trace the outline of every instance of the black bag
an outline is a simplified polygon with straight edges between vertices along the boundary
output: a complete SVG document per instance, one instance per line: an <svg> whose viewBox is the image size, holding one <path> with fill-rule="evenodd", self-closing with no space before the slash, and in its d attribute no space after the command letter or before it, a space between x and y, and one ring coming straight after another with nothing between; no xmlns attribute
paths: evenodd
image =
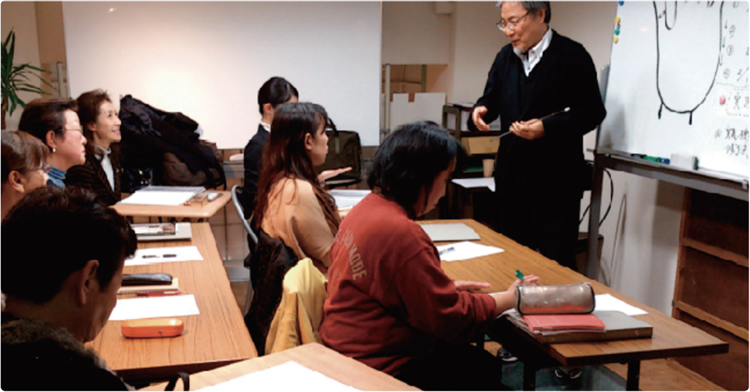
<svg viewBox="0 0 750 392"><path fill-rule="evenodd" d="M352 170L341 174L326 181L326 185L333 186L350 185L360 183L362 175L362 149L359 134L354 131L341 131L337 130L335 125L330 118L326 132L328 137L328 154L325 162L319 169L320 171L331 170L348 167L352 167Z"/></svg>

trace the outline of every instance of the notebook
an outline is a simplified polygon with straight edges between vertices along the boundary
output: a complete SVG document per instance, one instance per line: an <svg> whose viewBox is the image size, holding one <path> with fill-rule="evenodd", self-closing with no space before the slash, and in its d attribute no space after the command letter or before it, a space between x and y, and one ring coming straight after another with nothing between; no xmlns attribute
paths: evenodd
<svg viewBox="0 0 750 392"><path fill-rule="evenodd" d="M433 242L457 241L480 240L480 236L470 227L463 223L444 223L440 224L421 224L422 229L425 231Z"/></svg>
<svg viewBox="0 0 750 392"><path fill-rule="evenodd" d="M117 292L118 295L123 294L131 294L159 292L171 291L175 291L179 290L178 278L174 277L170 285L145 285L123 286L120 287Z"/></svg>
<svg viewBox="0 0 750 392"><path fill-rule="evenodd" d="M524 321L523 316L514 311L504 313L503 317L542 343L563 343L597 341L605 341L638 338L650 338L653 333L653 329L651 325L643 321L627 315L622 312L616 311L595 311L594 313L605 325L604 331L553 332L536 333L532 332Z"/></svg>
<svg viewBox="0 0 750 392"><path fill-rule="evenodd" d="M140 242L153 241L167 241L190 240L192 237L190 222L180 222L178 223L166 223L144 224L132 224L131 226L136 234L137 240Z"/></svg>

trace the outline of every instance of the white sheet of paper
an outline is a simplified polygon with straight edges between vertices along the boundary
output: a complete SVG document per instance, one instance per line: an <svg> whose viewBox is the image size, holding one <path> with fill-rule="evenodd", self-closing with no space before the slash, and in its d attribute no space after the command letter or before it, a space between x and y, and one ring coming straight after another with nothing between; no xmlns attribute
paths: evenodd
<svg viewBox="0 0 750 392"><path fill-rule="evenodd" d="M480 236L470 227L463 223L439 223L435 224L420 224L421 228L425 231L433 242L455 241L480 240Z"/></svg>
<svg viewBox="0 0 750 392"><path fill-rule="evenodd" d="M192 192L168 191L141 191L139 190L127 198L120 201L119 204L144 205L175 206L182 205L193 197L196 193Z"/></svg>
<svg viewBox="0 0 750 392"><path fill-rule="evenodd" d="M477 188L486 187L490 189L490 191L495 192L495 181L493 177L481 178L469 178L453 179L452 182L463 187L468 189L473 188Z"/></svg>
<svg viewBox="0 0 750 392"><path fill-rule="evenodd" d="M441 260L446 262L470 259L489 255L504 252L504 249L496 247L477 244L475 243L465 241L436 247L440 253L441 252L440 256Z"/></svg>
<svg viewBox="0 0 750 392"><path fill-rule="evenodd" d="M647 312L637 307L630 305L623 301L609 294L601 294L599 295L595 295L595 311L620 311L629 316L631 316L647 314Z"/></svg>
<svg viewBox="0 0 750 392"><path fill-rule="evenodd" d="M344 189L340 190L331 190L329 193L334 197L336 204L337 208L340 210L350 209L359 202L371 192L370 190L349 190Z"/></svg>
<svg viewBox="0 0 750 392"><path fill-rule="evenodd" d="M131 298L127 299L118 299L117 303L110 316L109 320L117 321L122 320L185 316L196 315L200 314L195 298L193 294L187 295L180 295L157 297Z"/></svg>
<svg viewBox="0 0 750 392"><path fill-rule="evenodd" d="M196 246L187 246L183 247L168 247L141 249L136 250L135 255L130 258L125 260L125 266L147 265L157 263L186 261L203 260L203 258ZM168 255L167 258L163 256Z"/></svg>
<svg viewBox="0 0 750 392"><path fill-rule="evenodd" d="M201 389L206 392L263 391L325 391L329 392L344 391L356 391L357 389L330 378L318 372L303 366L294 361L290 361L273 367L241 376L216 385Z"/></svg>

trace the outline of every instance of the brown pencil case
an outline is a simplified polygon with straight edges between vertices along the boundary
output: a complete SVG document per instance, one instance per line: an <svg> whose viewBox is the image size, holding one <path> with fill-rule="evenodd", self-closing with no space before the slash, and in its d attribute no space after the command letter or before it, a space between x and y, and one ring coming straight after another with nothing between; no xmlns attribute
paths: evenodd
<svg viewBox="0 0 750 392"><path fill-rule="evenodd" d="M595 307L595 298L593 289L590 283L583 283L572 285L525 285L517 287L517 300L516 309L519 313L524 315L539 314L584 314L593 312Z"/></svg>

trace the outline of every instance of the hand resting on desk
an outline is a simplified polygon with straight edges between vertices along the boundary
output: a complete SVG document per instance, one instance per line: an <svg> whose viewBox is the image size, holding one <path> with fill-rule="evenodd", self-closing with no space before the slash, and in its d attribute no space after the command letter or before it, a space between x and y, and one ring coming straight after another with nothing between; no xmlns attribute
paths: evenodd
<svg viewBox="0 0 750 392"><path fill-rule="evenodd" d="M526 275L523 280L517 279L511 284L505 292L490 294L495 300L496 305L495 316L499 315L506 310L514 306L518 300L517 295L517 287L522 284L525 285L535 285L539 283L540 278L534 275Z"/></svg>

